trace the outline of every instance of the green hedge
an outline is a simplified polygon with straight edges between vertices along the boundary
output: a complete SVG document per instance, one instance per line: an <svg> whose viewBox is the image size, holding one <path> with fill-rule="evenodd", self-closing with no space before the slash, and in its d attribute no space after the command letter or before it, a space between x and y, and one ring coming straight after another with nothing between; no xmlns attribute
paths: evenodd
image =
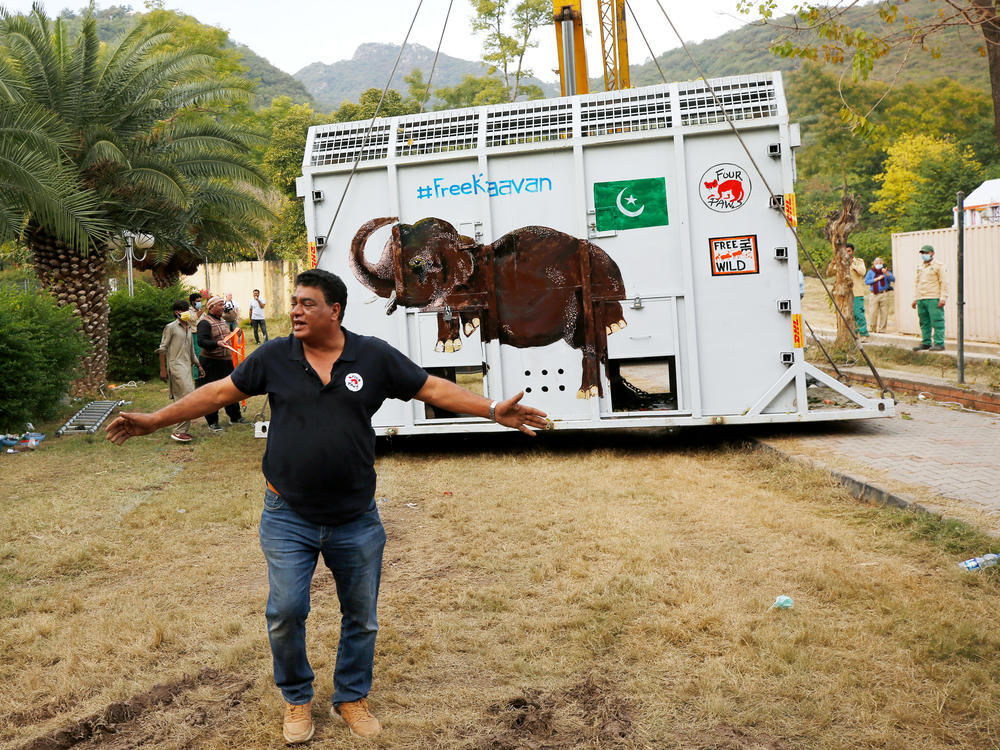
<svg viewBox="0 0 1000 750"><path fill-rule="evenodd" d="M78 375L80 358L88 352L88 343L79 328L79 319L72 308L60 308L48 292L0 286L0 418L0 432L24 432L26 421L41 421L54 417L59 409L60 401L68 392L71 381Z"/></svg>
<svg viewBox="0 0 1000 750"><path fill-rule="evenodd" d="M134 284L134 296L130 297L126 288L110 295L108 377L117 380L151 380L159 375L159 359L156 353L162 335L163 327L174 319L170 308L176 300L187 299L192 290L179 284L163 289L157 288L138 280Z"/></svg>

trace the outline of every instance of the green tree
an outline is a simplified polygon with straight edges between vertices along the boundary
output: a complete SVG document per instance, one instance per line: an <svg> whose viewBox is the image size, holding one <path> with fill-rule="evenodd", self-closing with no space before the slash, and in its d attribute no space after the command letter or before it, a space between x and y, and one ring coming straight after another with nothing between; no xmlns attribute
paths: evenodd
<svg viewBox="0 0 1000 750"><path fill-rule="evenodd" d="M437 109L451 109L501 103L508 101L508 94L502 80L494 76L474 76L466 73L461 83L451 87L443 87L435 89L435 97L440 100Z"/></svg>
<svg viewBox="0 0 1000 750"><path fill-rule="evenodd" d="M378 104L382 96L382 91L375 88L369 88L360 95L358 102L345 101L331 116L334 122L346 122L370 119L374 116L377 108L379 117L391 117L419 112L419 103L412 99L404 99L401 93L391 88L386 91L382 106L378 109Z"/></svg>
<svg viewBox="0 0 1000 750"><path fill-rule="evenodd" d="M430 98L429 82L424 81L422 69L415 68L406 76L404 76L404 81L408 86L409 99L415 101L418 108L426 103L426 100Z"/></svg>
<svg viewBox="0 0 1000 750"><path fill-rule="evenodd" d="M884 170L875 179L882 185L877 192L878 199L872 207L873 211L884 216L892 231L902 232L950 226L952 222L952 208L957 190L969 191L982 180L982 168L969 147L961 148L952 140L923 135L904 135L890 147Z"/></svg>
<svg viewBox="0 0 1000 750"><path fill-rule="evenodd" d="M531 38L537 29L552 23L552 4L547 0L520 0L514 4L509 0L471 0L476 15L473 19L472 28L476 33L485 33L483 45L483 60L491 65L489 73L500 72L507 101L515 101L520 95L526 95L530 98L540 98L543 92L536 86L531 86L526 90L520 81L532 75L532 71L524 67L524 56L528 49L536 47L539 43Z"/></svg>
<svg viewBox="0 0 1000 750"><path fill-rule="evenodd" d="M91 191L81 190L74 171L65 161L62 154L73 146L69 132L53 114L37 104L21 101L0 108L0 243L19 237L30 215L49 225L54 236L78 249L85 249L91 237L101 238L108 228L99 215L98 197Z"/></svg>
<svg viewBox="0 0 1000 750"><path fill-rule="evenodd" d="M295 181L301 173L307 135L310 126L321 124L329 119L318 115L307 105L296 105L285 99L275 100L272 104L268 116L273 118L268 146L262 157L263 169L274 187L274 194L270 195L272 210L276 218L267 225L263 251L281 259L299 261L304 260L307 248L307 237L302 204L296 194Z"/></svg>
<svg viewBox="0 0 1000 750"><path fill-rule="evenodd" d="M990 172L995 172L1000 158L992 123L992 102L986 93L956 83L948 79L939 79L929 83L904 85L893 91L887 99L880 120L884 125L885 141L890 142L908 133L918 133L952 139L958 144L970 147L981 164L995 166Z"/></svg>
<svg viewBox="0 0 1000 750"><path fill-rule="evenodd" d="M876 63L895 50L904 50L904 60L911 52L926 51L937 58L946 52L933 44L934 37L956 27L968 27L982 34L984 43L979 49L988 62L994 121L994 137L1000 143L1000 12L995 0L945 0L927 14L909 15L893 0L877 0L866 7L865 18L877 17L881 23L869 31L855 24L849 14L857 4L854 0L836 0L830 3L815 3L808 0L796 6L796 11L790 22L774 20L778 0L736 0L741 13L759 13L764 21L782 29L787 33L770 48L777 55L849 65L854 81L867 79ZM845 104L842 112L854 129L863 132L868 129L871 110Z"/></svg>
<svg viewBox="0 0 1000 750"><path fill-rule="evenodd" d="M78 37L69 39L61 19L52 23L37 4L30 14L0 17L0 109L40 107L68 134L72 144L63 150L63 162L74 172L80 195L95 193L100 203L99 218L115 232L132 231L154 235L159 253L188 252L198 257L210 243L241 241L248 216L266 216L266 210L240 187L265 182L246 156L253 135L233 125L220 123L203 110L249 100L251 84L231 79L221 82L211 77L212 49L170 47L174 39L172 28L142 22L113 44L100 44L92 11L84 15ZM100 237L90 236L84 246L67 244L57 226L43 214L32 212L23 235L33 254L37 276L62 305L75 305L93 352L83 362L84 377L76 383L77 390L92 390L104 381L107 363L108 309L105 262L109 250Z"/></svg>

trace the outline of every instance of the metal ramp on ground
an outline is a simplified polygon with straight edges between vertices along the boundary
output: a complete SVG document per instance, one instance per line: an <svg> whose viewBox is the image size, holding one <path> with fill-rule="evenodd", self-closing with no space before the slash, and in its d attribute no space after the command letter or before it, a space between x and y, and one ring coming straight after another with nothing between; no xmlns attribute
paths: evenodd
<svg viewBox="0 0 1000 750"><path fill-rule="evenodd" d="M122 400L113 401L107 400L96 400L88 403L55 432L56 436L60 436L65 433L82 433L93 434L114 410L116 408L127 403Z"/></svg>

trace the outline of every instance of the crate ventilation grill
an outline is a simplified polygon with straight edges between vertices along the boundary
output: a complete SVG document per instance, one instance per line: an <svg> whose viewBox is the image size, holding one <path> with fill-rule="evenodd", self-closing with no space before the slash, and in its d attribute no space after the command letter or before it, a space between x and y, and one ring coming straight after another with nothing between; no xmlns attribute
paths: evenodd
<svg viewBox="0 0 1000 750"><path fill-rule="evenodd" d="M377 121L360 161L365 162L388 159L392 142L393 157L405 157L448 152L476 150L480 145L488 149L582 138L589 138L685 126L699 126L724 123L725 117L706 86L700 82L683 83L587 95L574 99L541 100L463 110L448 114L436 112ZM778 116L778 100L772 74L761 74L713 79L711 84L733 121L744 121ZM357 158L368 122L357 122L325 126L317 130L314 137L310 165L315 166L350 164ZM578 108L578 131L574 124L574 102Z"/></svg>
<svg viewBox="0 0 1000 750"><path fill-rule="evenodd" d="M356 160L369 124L358 122L334 126L317 131L314 137L310 165L317 166L352 163ZM383 159L387 156L390 131L390 123L376 123L372 130L360 161Z"/></svg>
<svg viewBox="0 0 1000 750"><path fill-rule="evenodd" d="M406 156L475 149L478 144L479 112L464 112L451 116L432 115L400 120L397 127L397 135L395 152L397 156Z"/></svg>

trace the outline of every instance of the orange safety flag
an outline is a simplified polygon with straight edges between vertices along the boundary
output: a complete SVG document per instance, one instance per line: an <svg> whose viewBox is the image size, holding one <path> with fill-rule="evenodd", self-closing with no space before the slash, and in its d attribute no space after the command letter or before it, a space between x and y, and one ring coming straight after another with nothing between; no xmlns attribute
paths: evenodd
<svg viewBox="0 0 1000 750"><path fill-rule="evenodd" d="M219 343L231 351L234 368L239 366L244 360L246 356L245 351L245 338L243 330L237 327L226 337ZM244 399L241 403L245 409L247 403Z"/></svg>

